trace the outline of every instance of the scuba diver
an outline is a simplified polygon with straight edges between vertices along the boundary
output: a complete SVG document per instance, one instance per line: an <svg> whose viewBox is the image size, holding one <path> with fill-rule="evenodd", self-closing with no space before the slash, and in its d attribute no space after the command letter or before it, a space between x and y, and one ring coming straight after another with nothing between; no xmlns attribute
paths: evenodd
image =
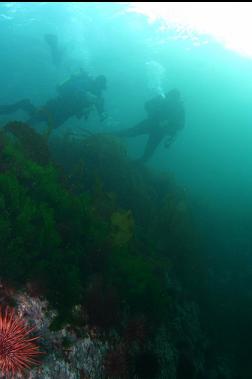
<svg viewBox="0 0 252 379"><path fill-rule="evenodd" d="M164 145L167 149L174 140L177 133L180 130L184 127L185 119L185 113L183 103L180 96L180 92L176 89L173 89L165 94L165 96L159 95L153 98L145 103L145 109L148 115L148 117L133 127L114 133L114 135L121 137L134 137L146 134L149 136L142 158L138 160L143 163L150 159L157 147L165 137L168 137Z"/></svg>
<svg viewBox="0 0 252 379"><path fill-rule="evenodd" d="M75 116L79 119L83 117L87 120L93 109L96 109L97 112L101 121L105 120L106 116L104 109L104 100L101 93L106 89L106 78L102 75L93 78L81 69L80 72L70 77L70 78L57 88L58 96L47 101L45 105L40 108L36 108L29 99L25 99L13 104L9 105L0 106L0 115L10 114L21 109L27 113L30 118L26 121L31 127L41 122L45 122L49 125L49 129L57 128L66 122L71 117Z"/></svg>

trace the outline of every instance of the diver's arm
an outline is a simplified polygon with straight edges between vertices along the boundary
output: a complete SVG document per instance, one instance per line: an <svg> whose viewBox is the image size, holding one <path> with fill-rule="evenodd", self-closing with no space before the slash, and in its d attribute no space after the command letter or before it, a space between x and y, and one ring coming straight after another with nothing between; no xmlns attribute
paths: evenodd
<svg viewBox="0 0 252 379"><path fill-rule="evenodd" d="M164 147L167 148L172 144L175 139L178 129L167 120L163 120L165 121L160 122L160 128L163 129L163 132L166 136L164 144Z"/></svg>
<svg viewBox="0 0 252 379"><path fill-rule="evenodd" d="M184 128L184 122L182 123L172 125L167 122L165 125L165 126L167 129L167 136L164 143L164 147L167 149L175 140L178 133L178 131L179 131Z"/></svg>
<svg viewBox="0 0 252 379"><path fill-rule="evenodd" d="M165 139L164 146L166 148L167 148L173 143L175 139L176 133L170 135Z"/></svg>

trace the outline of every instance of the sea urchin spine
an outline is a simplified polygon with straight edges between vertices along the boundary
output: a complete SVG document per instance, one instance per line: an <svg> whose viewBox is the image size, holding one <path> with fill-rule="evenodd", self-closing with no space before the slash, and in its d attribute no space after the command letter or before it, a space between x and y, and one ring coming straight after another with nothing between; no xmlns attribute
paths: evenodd
<svg viewBox="0 0 252 379"><path fill-rule="evenodd" d="M7 378L16 377L22 374L24 370L29 368L34 365L38 364L36 357L40 354L38 345L34 341L40 337L30 337L35 328L29 328L21 317L15 314L15 309L7 307L4 312L0 307L0 374Z"/></svg>

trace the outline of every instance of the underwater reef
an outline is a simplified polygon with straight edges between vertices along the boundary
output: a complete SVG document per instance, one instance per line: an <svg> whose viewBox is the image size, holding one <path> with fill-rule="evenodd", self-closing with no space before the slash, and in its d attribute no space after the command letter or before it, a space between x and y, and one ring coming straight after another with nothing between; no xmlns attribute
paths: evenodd
<svg viewBox="0 0 252 379"><path fill-rule="evenodd" d="M205 263L202 256L200 237L194 224L185 192L177 186L171 175L152 172L145 167L130 161L124 147L118 139L107 135L88 135L75 139L68 135L50 138L49 146L47 139L23 123L13 122L1 129L0 140L0 254L1 306L15 308L37 332L41 364L26 372L25 377L34 378L125 379L129 378L150 379L227 379L232 378L225 364L225 359L217 354L209 353L211 345L209 337L203 327L200 305L204 296Z"/></svg>

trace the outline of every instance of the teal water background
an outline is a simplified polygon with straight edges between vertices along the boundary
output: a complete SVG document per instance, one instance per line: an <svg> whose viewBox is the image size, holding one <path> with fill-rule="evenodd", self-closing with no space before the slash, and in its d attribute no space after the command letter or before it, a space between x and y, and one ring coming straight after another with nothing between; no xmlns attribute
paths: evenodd
<svg viewBox="0 0 252 379"><path fill-rule="evenodd" d="M186 192L196 219L205 236L207 258L216 262L209 272L209 286L221 296L235 299L238 309L242 303L246 310L251 298L252 232L252 57L230 49L210 35L200 34L196 31L182 32L161 20L151 22L145 14L130 11L130 3L0 3L0 55L1 59L0 80L1 84L0 103L10 103L28 97L37 105L41 105L56 94L56 86L77 70L83 68L93 75L104 74L109 82L105 97L108 120L102 125L94 114L84 127L96 132L115 130L131 126L145 117L144 102L154 95L175 87L181 91L186 110L186 125L168 151L161 145L148 165L153 169L172 173L176 181ZM66 56L61 67L54 67L44 38L45 33L56 34ZM133 158L140 156L144 148L145 136L127 141L129 155ZM73 119L56 132L60 133L69 128L78 131L83 127L83 121ZM238 19L232 30L234 37L243 26L242 19ZM8 121L9 116L1 117L1 125ZM24 120L26 116L19 111L17 117ZM244 321L244 331L249 324L248 319ZM223 13L223 27L227 22Z"/></svg>

